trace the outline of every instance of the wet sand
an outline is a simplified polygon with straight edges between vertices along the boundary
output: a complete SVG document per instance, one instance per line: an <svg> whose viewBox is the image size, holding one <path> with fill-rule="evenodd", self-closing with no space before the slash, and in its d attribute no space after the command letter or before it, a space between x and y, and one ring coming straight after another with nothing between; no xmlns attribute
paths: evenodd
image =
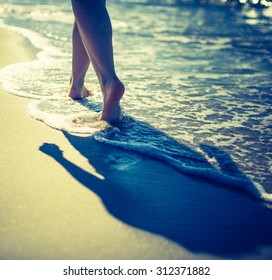
<svg viewBox="0 0 272 280"><path fill-rule="evenodd" d="M71 135L52 129L28 116L27 107L30 100L11 95L0 89L1 108L0 169L1 186L0 199L0 259L237 259L257 259L272 258L272 231L269 220L272 216L271 210L241 193L237 193L212 183L181 174L163 163L99 143L89 137L82 137ZM22 36L7 30L1 29L0 56L0 67L13 63L35 59L35 50Z"/></svg>

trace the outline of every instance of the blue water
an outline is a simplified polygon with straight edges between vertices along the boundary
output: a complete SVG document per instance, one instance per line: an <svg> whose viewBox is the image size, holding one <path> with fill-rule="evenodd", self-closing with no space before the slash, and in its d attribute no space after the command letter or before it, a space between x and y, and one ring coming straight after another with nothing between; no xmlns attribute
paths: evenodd
<svg viewBox="0 0 272 280"><path fill-rule="evenodd" d="M101 94L94 72L90 69L86 81L92 89L92 96L80 103L66 98L71 70L71 32L74 18L69 1L9 1L1 1L0 16L1 24L11 27L25 36L39 49L36 60L6 67L0 71L0 78L5 89L11 93L35 99L29 106L30 115L52 127L70 132L91 134L99 141L141 153L164 161L182 172L212 179L229 186L241 188L251 194L271 202L272 182L272 150L271 123L272 117L271 100L272 40L271 8L260 9L244 6L239 8L213 1L209 4L196 1L108 1L108 7L112 20L116 70L126 85L126 93L122 101L122 107L126 116L123 122L117 127L111 127L107 124L99 121L99 113L101 109Z"/></svg>

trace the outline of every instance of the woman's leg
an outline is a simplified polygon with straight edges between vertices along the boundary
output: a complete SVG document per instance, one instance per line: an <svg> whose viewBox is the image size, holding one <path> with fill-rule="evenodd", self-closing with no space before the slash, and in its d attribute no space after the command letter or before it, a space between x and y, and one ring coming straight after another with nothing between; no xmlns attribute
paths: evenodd
<svg viewBox="0 0 272 280"><path fill-rule="evenodd" d="M119 120L121 112L120 105L120 99L122 98L125 89L123 84L117 77L114 66L112 40L112 29L110 19L105 5L103 0L72 0L72 3L79 33L88 56L92 62L100 84L103 95L103 107L101 119L110 122L114 122Z"/></svg>
<svg viewBox="0 0 272 280"><path fill-rule="evenodd" d="M90 60L88 54L87 54L79 33L78 27L76 22L75 20L72 36L72 44L73 48L72 53L72 75L70 83L71 85L69 95L72 99L80 99L89 96L89 92L85 89L84 84L85 76L89 66L90 62Z"/></svg>

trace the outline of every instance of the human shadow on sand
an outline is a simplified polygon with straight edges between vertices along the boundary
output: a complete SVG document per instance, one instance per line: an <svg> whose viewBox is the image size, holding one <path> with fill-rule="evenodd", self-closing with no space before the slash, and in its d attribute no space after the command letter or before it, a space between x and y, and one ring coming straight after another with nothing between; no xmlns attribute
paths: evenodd
<svg viewBox="0 0 272 280"><path fill-rule="evenodd" d="M190 175L182 174L168 165L152 158L101 143L90 137L82 137L63 132L65 136L72 146L83 155L96 170L100 174L104 176L104 180L82 169L76 164L65 158L59 147L54 144L45 143L39 148L42 152L52 157L70 173L77 181L100 197L108 212L118 219L132 226L164 237L176 243L194 253L205 253L220 257L237 259L257 255L262 246L272 246L272 210L270 206L259 201L238 190L217 184L209 180ZM203 145L201 149L204 149L219 162L227 158L229 172L239 173L245 179L245 175L239 170L229 155L215 147ZM203 156L187 147L190 152L198 158ZM174 143L184 149L184 144ZM264 258L272 258L272 253ZM154 127L154 133L160 133Z"/></svg>

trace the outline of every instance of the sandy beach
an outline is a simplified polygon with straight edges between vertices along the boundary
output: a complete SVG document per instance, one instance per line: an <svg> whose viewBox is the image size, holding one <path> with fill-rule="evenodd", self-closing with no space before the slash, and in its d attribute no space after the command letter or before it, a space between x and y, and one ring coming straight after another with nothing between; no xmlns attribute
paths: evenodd
<svg viewBox="0 0 272 280"><path fill-rule="evenodd" d="M30 99L14 96L0 89L1 104L0 173L1 181L0 204L0 259L272 259L271 211L268 207L240 192L233 191L208 181L194 178L180 173L164 163L102 144L89 137L82 137L55 130L29 117L27 107ZM35 59L35 50L26 39L8 30L0 29L1 43L0 67L13 63Z"/></svg>

